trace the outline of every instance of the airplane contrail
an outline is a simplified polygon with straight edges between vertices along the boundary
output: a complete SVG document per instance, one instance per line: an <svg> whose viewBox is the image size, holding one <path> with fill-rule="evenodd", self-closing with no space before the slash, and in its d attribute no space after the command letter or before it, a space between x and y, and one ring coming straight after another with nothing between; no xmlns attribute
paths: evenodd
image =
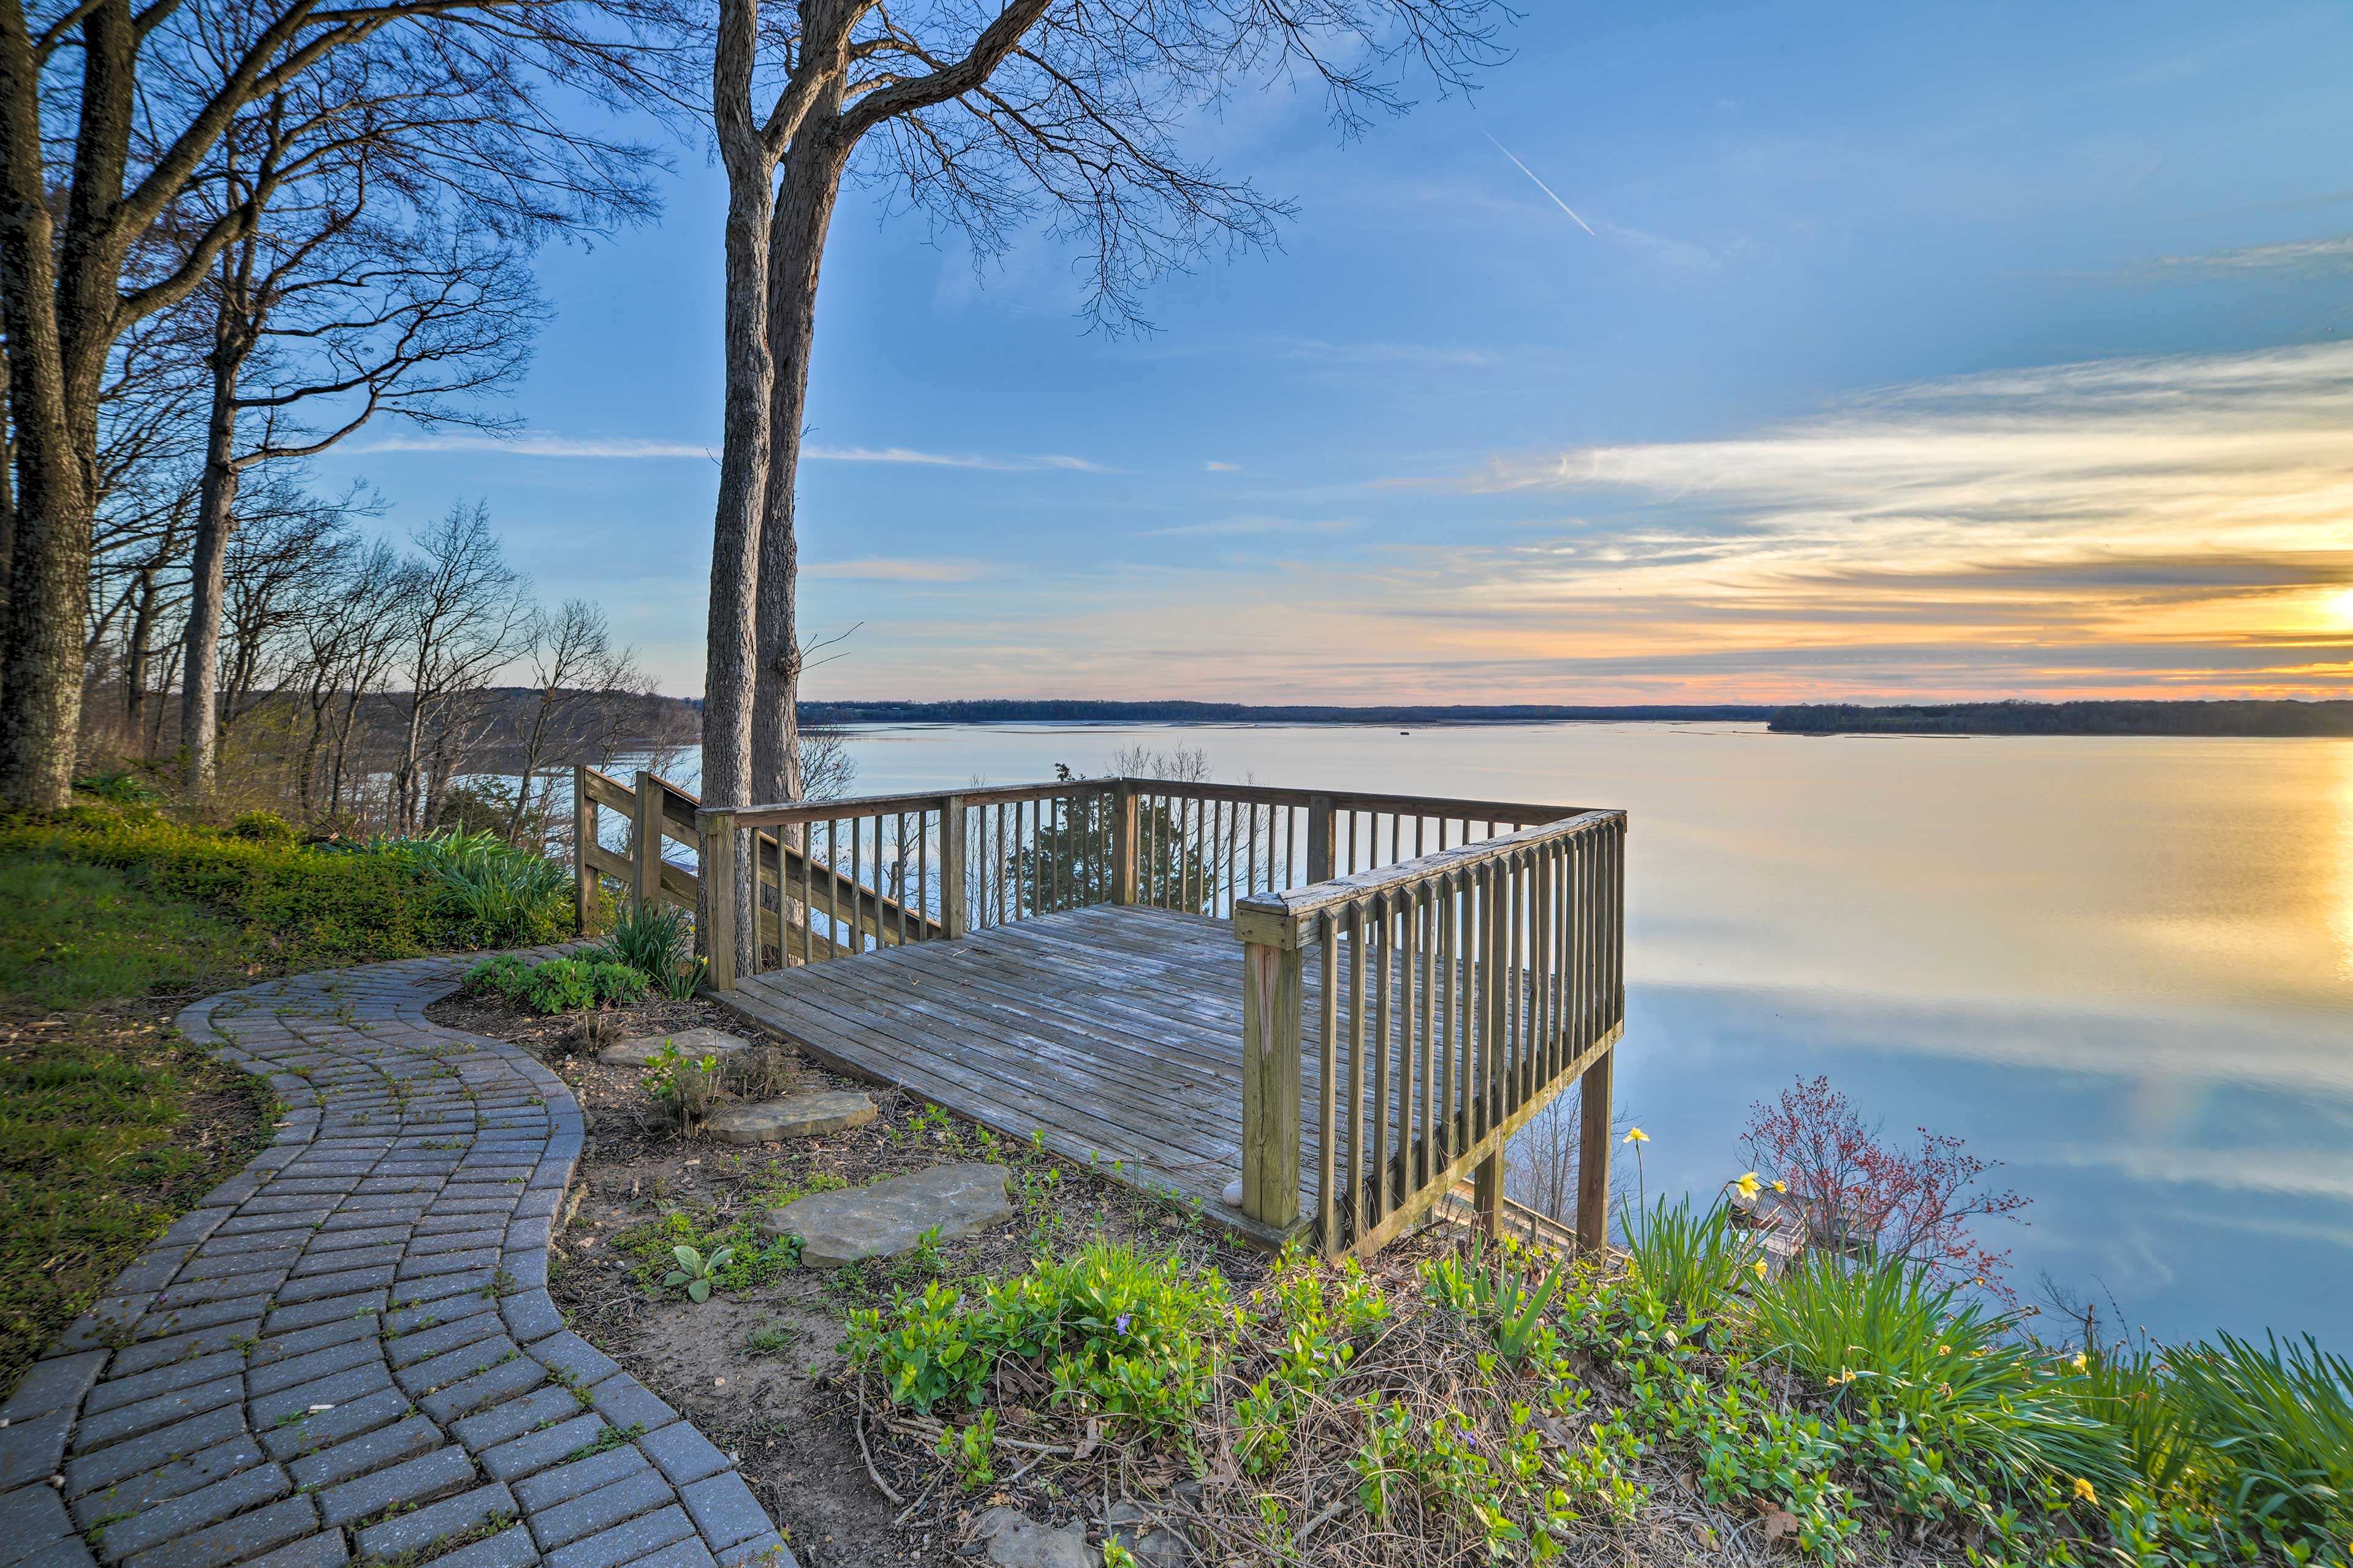
<svg viewBox="0 0 2353 1568"><path fill-rule="evenodd" d="M1567 216L1589 235L1595 235L1595 231L1532 170L1489 133L1482 132L1489 141L1525 174Z"/></svg>

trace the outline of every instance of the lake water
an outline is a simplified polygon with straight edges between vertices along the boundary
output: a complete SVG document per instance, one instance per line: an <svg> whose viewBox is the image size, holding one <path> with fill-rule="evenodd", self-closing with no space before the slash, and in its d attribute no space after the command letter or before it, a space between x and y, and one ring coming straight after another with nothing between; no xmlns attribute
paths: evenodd
<svg viewBox="0 0 2353 1568"><path fill-rule="evenodd" d="M1566 724L1440 729L1000 726L854 730L858 794L1048 779L1056 762L1099 773L1123 746L1202 748L1219 780L1618 806L1629 810L1629 1021L1616 1080L1620 1110L1647 1130L1650 1187L1711 1190L1744 1167L1736 1139L1752 1102L1820 1073L1894 1132L1926 1125L2004 1163L2000 1178L2033 1200L2024 1226L1990 1226L2026 1296L2044 1272L2166 1339L2279 1328L2353 1348L2353 741L2123 738L1798 738L1749 725Z"/></svg>

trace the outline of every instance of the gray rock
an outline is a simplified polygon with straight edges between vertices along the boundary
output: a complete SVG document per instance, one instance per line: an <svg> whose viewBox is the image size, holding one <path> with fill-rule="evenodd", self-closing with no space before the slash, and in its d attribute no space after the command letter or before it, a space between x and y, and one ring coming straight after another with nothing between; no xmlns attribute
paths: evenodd
<svg viewBox="0 0 2353 1568"><path fill-rule="evenodd" d="M1140 1503L1125 1500L1113 1503L1105 1519L1105 1536L1125 1547L1144 1568L1188 1568L1194 1554L1191 1544L1181 1532L1169 1526L1160 1512Z"/></svg>
<svg viewBox="0 0 2353 1568"><path fill-rule="evenodd" d="M801 1094L766 1102L736 1102L714 1108L702 1123L706 1133L723 1142L752 1144L826 1134L873 1121L878 1111L871 1099L860 1090L835 1089Z"/></svg>
<svg viewBox="0 0 2353 1568"><path fill-rule="evenodd" d="M999 1568L1099 1568L1100 1558L1089 1552L1083 1523L1075 1520L1059 1528L1042 1525L1013 1507L999 1505L987 1510L975 1523L973 1539L986 1544L987 1560Z"/></svg>
<svg viewBox="0 0 2353 1568"><path fill-rule="evenodd" d="M692 1061L707 1055L729 1055L747 1048L748 1041L706 1027L697 1027L663 1035L652 1035L627 1039L598 1052L598 1060L608 1065L646 1067L666 1045L675 1046L682 1060Z"/></svg>
<svg viewBox="0 0 2353 1568"><path fill-rule="evenodd" d="M1008 1169L997 1164L971 1163L939 1166L851 1190L818 1194L768 1213L761 1227L769 1236L799 1235L803 1239L802 1262L808 1267L834 1267L874 1257L892 1257L913 1249L925 1231L936 1228L940 1240L962 1237L1014 1216L1007 1194Z"/></svg>

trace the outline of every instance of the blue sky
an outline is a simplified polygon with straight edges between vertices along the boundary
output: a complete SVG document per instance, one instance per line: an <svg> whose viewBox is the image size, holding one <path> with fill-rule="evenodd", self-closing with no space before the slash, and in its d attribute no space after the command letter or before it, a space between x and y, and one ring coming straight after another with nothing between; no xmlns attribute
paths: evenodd
<svg viewBox="0 0 2353 1568"><path fill-rule="evenodd" d="M1436 100L1343 147L1314 96L1271 91L1198 127L1193 147L1301 204L1281 249L1155 285L1145 339L1085 336L1071 254L1036 236L977 277L964 252L860 191L845 199L825 268L804 499L804 620L813 638L858 628L808 682L813 696L1186 696L1251 700L1775 700L1859 696L2344 694L2353 679L2353 14L2338 5L1597 7L1537 4L1474 99ZM556 310L514 408L528 432L496 447L385 426L322 464L323 480L364 474L392 500L396 527L480 496L543 595L597 599L674 692L698 692L719 409L719 177L698 143L679 146L660 226L545 254L542 281Z"/></svg>

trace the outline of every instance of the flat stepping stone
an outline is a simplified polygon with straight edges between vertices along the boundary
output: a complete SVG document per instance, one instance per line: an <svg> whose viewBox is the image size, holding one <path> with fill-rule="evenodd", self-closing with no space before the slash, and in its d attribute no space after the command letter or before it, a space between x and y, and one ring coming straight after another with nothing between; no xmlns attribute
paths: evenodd
<svg viewBox="0 0 2353 1568"><path fill-rule="evenodd" d="M703 1119L702 1129L714 1139L733 1144L753 1144L827 1134L871 1122L877 1116L877 1107L865 1092L849 1089L831 1089L801 1094L765 1102L733 1102L714 1109Z"/></svg>
<svg viewBox="0 0 2353 1568"><path fill-rule="evenodd" d="M701 1026L667 1034L650 1035L624 1040L599 1052L597 1060L607 1065L647 1067L666 1046L675 1046L681 1060L693 1061L709 1055L729 1055L749 1048L747 1040L713 1029Z"/></svg>
<svg viewBox="0 0 2353 1568"><path fill-rule="evenodd" d="M940 1240L956 1239L1013 1218L1014 1210L1007 1196L1008 1169L994 1163L963 1163L934 1167L855 1189L818 1194L769 1212L760 1228L770 1237L798 1235L803 1240L801 1261L805 1267L834 1268L875 1257L893 1257L913 1250L926 1232L935 1230Z"/></svg>

